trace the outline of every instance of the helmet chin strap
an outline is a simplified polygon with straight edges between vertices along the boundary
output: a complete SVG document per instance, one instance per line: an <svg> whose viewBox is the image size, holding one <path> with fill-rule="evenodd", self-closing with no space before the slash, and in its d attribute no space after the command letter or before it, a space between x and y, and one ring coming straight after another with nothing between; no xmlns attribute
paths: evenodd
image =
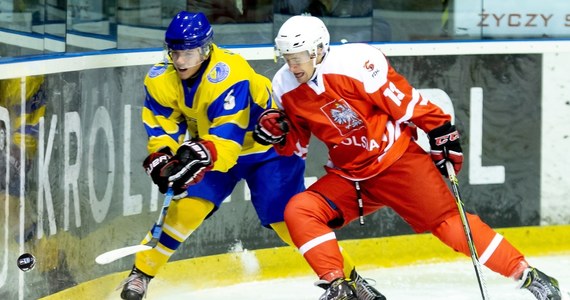
<svg viewBox="0 0 570 300"><path fill-rule="evenodd" d="M315 79L318 73L318 69L319 69L324 59L325 59L326 53L321 54L323 55L322 58L321 63L319 63L317 64L318 55L314 55L316 56L312 59L313 63L314 70L312 75L309 80L312 81Z"/></svg>
<svg viewBox="0 0 570 300"><path fill-rule="evenodd" d="M316 59L317 58L313 59L313 64L314 68L313 73L310 78L309 81L311 81L315 80L316 77L318 72L317 71L319 67L320 66L316 64Z"/></svg>

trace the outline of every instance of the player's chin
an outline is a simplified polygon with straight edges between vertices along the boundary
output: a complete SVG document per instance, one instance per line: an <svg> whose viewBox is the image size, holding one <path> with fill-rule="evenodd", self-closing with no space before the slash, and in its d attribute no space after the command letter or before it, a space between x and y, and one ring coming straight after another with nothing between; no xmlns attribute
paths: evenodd
<svg viewBox="0 0 570 300"><path fill-rule="evenodd" d="M295 76L296 80L300 83L304 83L308 82L309 79L307 75L306 77L306 73L302 73L300 74L295 74Z"/></svg>

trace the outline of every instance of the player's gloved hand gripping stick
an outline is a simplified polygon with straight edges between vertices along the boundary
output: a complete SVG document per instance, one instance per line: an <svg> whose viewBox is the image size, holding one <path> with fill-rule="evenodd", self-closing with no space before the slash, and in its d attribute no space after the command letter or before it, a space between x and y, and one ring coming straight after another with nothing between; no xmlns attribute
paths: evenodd
<svg viewBox="0 0 570 300"><path fill-rule="evenodd" d="M159 217L154 225L151 230L152 237L148 243L131 246L120 248L106 252L96 257L95 261L99 264L107 264L119 259L138 252L149 250L155 247L159 239L162 232L162 227L164 223L165 217L173 197L173 188L170 186L166 192L165 198L163 203Z"/></svg>
<svg viewBox="0 0 570 300"><path fill-rule="evenodd" d="M165 199L158 219L150 231L151 236L147 235L143 241L149 241L143 244L116 249L102 254L95 259L98 264L106 264L126 256L139 252L149 250L156 246L161 234L166 214L171 201L183 198L187 195L186 191L187 187L200 181L206 172L212 169L213 165L217 158L216 148L211 141L197 140L190 140L181 144L174 156L167 147L151 154L143 161L143 166L148 174L159 188L160 192L165 193Z"/></svg>

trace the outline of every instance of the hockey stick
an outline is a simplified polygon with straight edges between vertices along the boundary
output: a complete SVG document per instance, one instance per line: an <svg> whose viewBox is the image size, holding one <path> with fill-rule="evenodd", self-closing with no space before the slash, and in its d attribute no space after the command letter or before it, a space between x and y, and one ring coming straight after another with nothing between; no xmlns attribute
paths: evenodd
<svg viewBox="0 0 570 300"><path fill-rule="evenodd" d="M459 183L452 164L450 161L446 161L446 169L448 173L448 178L451 183L456 202L459 212L464 231L467 239L467 243L470 251L471 257L477 278L479 286L483 300L487 300L490 299L482 272L482 269L472 236L470 226L467 217L465 209L462 202L461 197L459 190Z"/></svg>
<svg viewBox="0 0 570 300"><path fill-rule="evenodd" d="M143 251L149 250L155 247L161 235L165 217L171 201L173 196L173 192L172 187L169 187L166 193L164 201L158 219L154 225L151 230L152 237L148 243L144 244L124 247L109 251L99 255L95 258L96 263L101 264L107 264L119 259L127 256L133 254Z"/></svg>

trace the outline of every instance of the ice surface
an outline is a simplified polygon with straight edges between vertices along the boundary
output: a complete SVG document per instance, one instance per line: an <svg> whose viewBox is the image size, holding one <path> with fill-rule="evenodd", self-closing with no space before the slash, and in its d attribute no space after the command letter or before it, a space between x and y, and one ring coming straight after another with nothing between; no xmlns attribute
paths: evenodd
<svg viewBox="0 0 570 300"><path fill-rule="evenodd" d="M414 265L392 268L364 269L358 271L364 277L376 280L375 287L383 293L391 300L422 300L435 299L458 300L478 300L482 299L472 263L469 257L456 262ZM199 290L193 290L179 286L169 286L165 283L155 279L150 285L147 299L166 300L186 299L201 300L241 299L278 300L316 300L324 290L313 286L316 276L305 276L294 278L249 282L223 287ZM517 283L512 280L492 272L484 267L483 272L490 298L494 300L535 300L534 296L526 290L517 289ZM570 254L564 255L543 256L527 257L529 263L545 273L558 279L562 289L570 290Z"/></svg>

